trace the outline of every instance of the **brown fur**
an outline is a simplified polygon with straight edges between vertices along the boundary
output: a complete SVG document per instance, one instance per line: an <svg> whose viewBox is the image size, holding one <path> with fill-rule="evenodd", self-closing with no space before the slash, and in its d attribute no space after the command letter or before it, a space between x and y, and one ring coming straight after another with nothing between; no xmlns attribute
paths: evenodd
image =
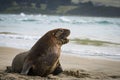
<svg viewBox="0 0 120 80"><path fill-rule="evenodd" d="M12 70L13 72L17 72L22 74L26 74L27 76L27 74L34 75L46 76L51 73L56 74L60 73L61 71L62 73L62 69L60 64L59 61L60 54L61 50L61 46L64 44L68 43L70 41L67 38L67 37L70 33L71 32L67 29L57 28L59 29L55 29L48 32L41 38L40 38L34 46L27 52L22 53L17 55L14 59L12 63Z"/></svg>
<svg viewBox="0 0 120 80"><path fill-rule="evenodd" d="M19 73L23 70L22 69L25 58L28 54L28 52L25 52L21 53L15 56L14 60L13 58L12 67L12 72L16 72Z"/></svg>

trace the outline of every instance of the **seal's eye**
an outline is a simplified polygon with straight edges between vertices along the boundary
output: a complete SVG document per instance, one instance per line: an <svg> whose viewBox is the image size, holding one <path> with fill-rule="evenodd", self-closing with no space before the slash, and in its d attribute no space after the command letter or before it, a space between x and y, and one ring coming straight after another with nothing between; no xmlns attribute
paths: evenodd
<svg viewBox="0 0 120 80"><path fill-rule="evenodd" d="M63 33L64 33L64 30L61 29L59 30L55 33L55 37L59 38L58 37Z"/></svg>
<svg viewBox="0 0 120 80"><path fill-rule="evenodd" d="M62 29L58 31L61 33L63 33L65 31Z"/></svg>

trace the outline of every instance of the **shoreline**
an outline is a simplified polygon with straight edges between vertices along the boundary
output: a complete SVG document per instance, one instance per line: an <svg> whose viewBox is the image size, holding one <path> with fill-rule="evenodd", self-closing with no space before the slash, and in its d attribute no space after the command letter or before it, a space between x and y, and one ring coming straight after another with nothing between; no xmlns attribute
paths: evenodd
<svg viewBox="0 0 120 80"><path fill-rule="evenodd" d="M72 80L72 79L93 80L119 80L120 78L120 61L107 60L105 59L99 58L101 59L97 58L92 58L82 57L70 55L63 53L61 54L60 59L61 64L64 71L62 74L55 76L41 77L43 78L37 76L24 76L17 73L5 73L4 71L6 68L6 66L11 66L12 58L13 60L14 56L21 52L23 52L26 50L13 48L7 47L0 47L0 79L3 80L5 80L2 78L9 78L11 77L17 79L29 80L32 77L32 79L50 79L48 78L53 79L55 78L60 79L68 79ZM20 77L24 77L24 79L22 78Z"/></svg>
<svg viewBox="0 0 120 80"><path fill-rule="evenodd" d="M62 51L61 50L61 55L66 56L71 56L81 58L95 59L103 60L114 61L120 61L120 59L115 58L113 57L108 57L110 56L106 57L108 56L102 56L92 55L94 56L87 55L83 55L71 53L66 52ZM24 48L17 47L17 48L9 46L0 46L0 48L3 48L14 49L12 50L16 49L15 52L16 50L20 51L20 52L29 50L30 49ZM107 47L107 46L106 45L106 47ZM18 52L18 53L19 53L19 52Z"/></svg>
<svg viewBox="0 0 120 80"><path fill-rule="evenodd" d="M110 61L118 61L119 63L120 59L112 58L100 56L84 56L86 55L82 56L77 54L71 54L73 53L70 54L62 53L62 55L67 56L71 56L80 58L91 59L103 60Z"/></svg>

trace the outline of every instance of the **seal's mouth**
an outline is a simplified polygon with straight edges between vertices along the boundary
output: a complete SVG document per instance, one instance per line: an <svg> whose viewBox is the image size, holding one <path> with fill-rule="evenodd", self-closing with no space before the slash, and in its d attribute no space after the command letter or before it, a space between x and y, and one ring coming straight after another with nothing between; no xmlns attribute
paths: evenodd
<svg viewBox="0 0 120 80"><path fill-rule="evenodd" d="M60 36L61 38L62 43L64 44L69 42L68 36L70 35L70 30L65 30L65 32Z"/></svg>

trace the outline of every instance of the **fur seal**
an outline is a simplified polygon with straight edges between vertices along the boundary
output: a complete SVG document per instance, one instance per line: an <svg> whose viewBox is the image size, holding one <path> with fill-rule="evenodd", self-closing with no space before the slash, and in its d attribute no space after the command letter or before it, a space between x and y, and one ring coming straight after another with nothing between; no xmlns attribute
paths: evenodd
<svg viewBox="0 0 120 80"><path fill-rule="evenodd" d="M48 74L52 74L56 75L62 72L63 71L60 64L59 59L61 50L61 46L64 44L68 43L70 41L66 38L70 35L70 30L68 29L67 29L60 28L56 29L49 31L35 43L35 44L29 51L21 53L15 56L14 60L13 58L12 67L12 72L20 73L26 75L32 75L47 76Z"/></svg>

